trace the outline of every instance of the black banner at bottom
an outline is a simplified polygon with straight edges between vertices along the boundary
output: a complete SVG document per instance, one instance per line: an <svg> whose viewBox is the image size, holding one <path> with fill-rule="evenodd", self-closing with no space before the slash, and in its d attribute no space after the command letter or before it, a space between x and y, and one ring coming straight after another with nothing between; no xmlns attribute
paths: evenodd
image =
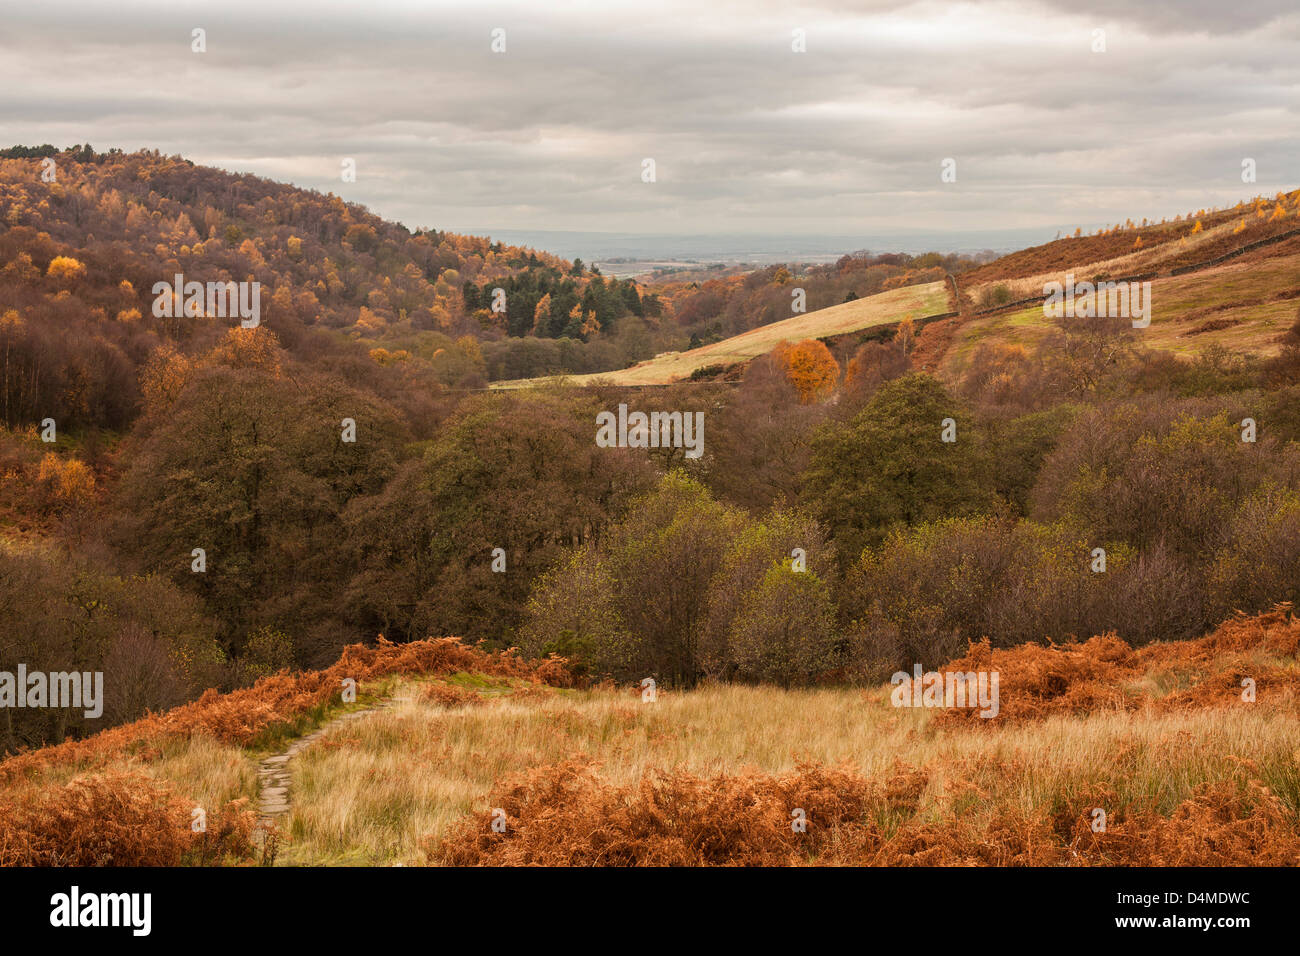
<svg viewBox="0 0 1300 956"><path fill-rule="evenodd" d="M530 941L565 926L609 940L664 937L689 928L693 939L766 939L784 927L800 933L833 921L882 934L894 927L907 938L925 938L941 929L958 942L965 930L1007 941L1051 938L1177 940L1181 946L1190 935L1229 946L1262 930L1272 938L1294 925L1297 871L1281 869L719 869L699 870L360 868L238 868L234 869L80 869L0 870L0 906L19 938L32 934L130 946L181 942L344 945L375 940L374 933L408 929L426 938L432 924L460 932L481 933L496 946L514 936Z"/></svg>

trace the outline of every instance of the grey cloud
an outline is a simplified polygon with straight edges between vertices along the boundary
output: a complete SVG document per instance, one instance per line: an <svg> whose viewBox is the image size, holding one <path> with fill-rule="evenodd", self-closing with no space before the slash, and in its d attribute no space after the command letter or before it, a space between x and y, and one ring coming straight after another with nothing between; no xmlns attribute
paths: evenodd
<svg viewBox="0 0 1300 956"><path fill-rule="evenodd" d="M1238 14L1208 3L1012 2L979 4L869 2L802 6L760 1L555 9L540 5L374 3L357 7L236 3L116 7L75 2L14 10L0 45L0 140L149 147L338 193L407 223L473 231L560 228L619 231L799 230L842 234L864 226L1066 226L1177 212L1247 194L1237 175L1242 155L1260 161L1261 190L1296 185L1299 13L1265 2ZM939 184L939 161L951 155L960 163L956 187ZM508 30L508 54L491 54L488 31L499 24ZM188 31L196 25L208 30L208 54L191 54ZM1090 52L1090 29L1109 23L1107 53ZM659 182L640 183L640 160L649 155L659 163ZM358 159L358 183L338 181L343 156ZM790 29L807 29L809 53L790 53Z"/></svg>

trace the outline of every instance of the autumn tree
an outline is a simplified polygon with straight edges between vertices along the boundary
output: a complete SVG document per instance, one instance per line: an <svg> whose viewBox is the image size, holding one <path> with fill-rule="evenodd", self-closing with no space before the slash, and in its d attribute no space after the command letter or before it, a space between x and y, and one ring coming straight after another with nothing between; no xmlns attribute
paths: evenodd
<svg viewBox="0 0 1300 956"><path fill-rule="evenodd" d="M716 679L778 680L765 662L775 641L786 641L790 635L790 623L801 616L775 613L772 602L779 603L800 589L782 581L782 573L820 575L819 582L835 570L835 556L821 526L809 516L791 509L777 507L757 521L749 522L730 542L721 564L710 585L708 609L700 640L702 667ZM815 616L831 606L824 599L824 584L802 597L813 598ZM766 607L748 618L745 613L759 605ZM816 645L822 639L807 635ZM746 628L755 628L755 634L746 633Z"/></svg>
<svg viewBox="0 0 1300 956"><path fill-rule="evenodd" d="M224 365L236 369L257 369L274 376L281 372L281 351L278 338L269 328L260 325L252 328L238 326L228 329L220 343L205 357L205 362Z"/></svg>
<svg viewBox="0 0 1300 956"><path fill-rule="evenodd" d="M910 353L914 344L916 334L914 322L911 318L906 318L899 322L894 338L905 360Z"/></svg>
<svg viewBox="0 0 1300 956"><path fill-rule="evenodd" d="M153 351L140 373L141 392L147 407L153 409L166 407L181 393L194 371L194 362L171 345L161 345Z"/></svg>
<svg viewBox="0 0 1300 956"><path fill-rule="evenodd" d="M132 441L115 504L118 547L137 556L147 567L202 597L213 616L222 621L222 638L228 650L238 652L250 628L275 625L294 637L302 663L331 658L346 639L339 615L340 574L347 574L341 513L351 499L378 492L395 470L394 451L401 447L405 430L388 407L343 383L316 375L275 378L258 368L218 365L197 369L164 412L150 417ZM342 419L356 422L356 441L343 441ZM202 549L201 570L196 569L194 549Z"/></svg>
<svg viewBox="0 0 1300 956"><path fill-rule="evenodd" d="M800 402L807 404L824 400L832 394L839 380L840 368L834 357L824 343L812 338L794 344L783 343L773 350L774 359L781 365L788 379L797 390Z"/></svg>
<svg viewBox="0 0 1300 956"><path fill-rule="evenodd" d="M730 393L724 407L706 417L710 424L703 476L714 493L728 502L761 512L780 500L795 501L802 488L801 474L809 461L812 431L832 412L830 404L800 404L798 392L771 354L756 359L747 366L742 383Z"/></svg>
<svg viewBox="0 0 1300 956"><path fill-rule="evenodd" d="M784 688L809 683L833 668L836 662L835 614L829 587L817 573L793 571L789 560L769 566L732 624L730 649L739 679L750 682L774 683Z"/></svg>
<svg viewBox="0 0 1300 956"><path fill-rule="evenodd" d="M85 276L86 270L85 265L77 259L66 256L57 256L51 260L47 270L47 276L56 280L69 281Z"/></svg>
<svg viewBox="0 0 1300 956"><path fill-rule="evenodd" d="M21 663L32 671L100 671L104 679L103 714L97 719L86 718L83 707L48 707L6 708L6 719L0 723L0 751L57 743L143 716L145 712L175 706L223 682L225 660L215 640L215 624L203 614L201 603L161 577L124 575L120 568L102 568L80 554L53 546L29 552L0 552L0 669L15 672Z"/></svg>
<svg viewBox="0 0 1300 956"><path fill-rule="evenodd" d="M551 297L548 292L539 299L533 313L532 334L542 336L547 335L551 318Z"/></svg>
<svg viewBox="0 0 1300 956"><path fill-rule="evenodd" d="M1100 391L1128 366L1134 355L1136 336L1131 319L1126 317L1099 315L1086 317L1062 318L1056 322L1056 330L1043 340L1040 355L1048 370L1048 374L1065 393L1073 395L1091 394Z"/></svg>
<svg viewBox="0 0 1300 956"><path fill-rule="evenodd" d="M822 522L847 560L852 560L866 545L878 542L890 528L973 511L987 504L989 495L980 486L985 465L975 428L960 402L952 398L936 379L916 372L883 385L861 411L847 421L824 424L814 436L811 461L805 476L803 500L808 510ZM944 441L945 433L955 440Z"/></svg>
<svg viewBox="0 0 1300 956"><path fill-rule="evenodd" d="M646 656L637 636L627 629L617 606L616 587L605 554L590 541L580 546L539 578L525 608L519 636L520 648L529 656L537 658L558 654L571 661L576 670L596 676L617 675L626 679L635 679L640 665Z"/></svg>
<svg viewBox="0 0 1300 956"><path fill-rule="evenodd" d="M616 604L629 630L637 636L642 657L637 663L651 675L676 686L692 686L704 672L699 642L707 613L709 586L721 565L730 539L743 525L743 515L715 501L702 485L678 471L664 477L654 491L637 501L624 520L609 533L609 566L616 584Z"/></svg>
<svg viewBox="0 0 1300 956"><path fill-rule="evenodd" d="M908 363L902 351L891 343L873 341L862 343L847 364L843 393L843 397L851 407L857 407L869 399L884 382L897 378L908 371Z"/></svg>
<svg viewBox="0 0 1300 956"><path fill-rule="evenodd" d="M386 633L422 637L431 633L503 640L516 629L534 580L573 546L586 540L652 480L649 460L630 449L600 449L594 442L596 403L589 397L534 393L478 396L465 403L419 460L405 465L381 493L353 503L345 516L360 568L347 593L357 618ZM504 552L505 572L493 571L494 548Z"/></svg>

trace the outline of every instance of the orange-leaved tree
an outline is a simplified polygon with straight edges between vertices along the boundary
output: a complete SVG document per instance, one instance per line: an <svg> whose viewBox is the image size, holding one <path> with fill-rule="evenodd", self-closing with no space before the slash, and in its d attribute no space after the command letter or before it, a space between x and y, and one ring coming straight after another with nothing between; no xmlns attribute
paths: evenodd
<svg viewBox="0 0 1300 956"><path fill-rule="evenodd" d="M64 256L56 256L51 261L47 270L47 275L52 278L66 280L71 280L79 278L85 274L86 268L84 264L75 258Z"/></svg>
<svg viewBox="0 0 1300 956"><path fill-rule="evenodd" d="M802 405L826 399L834 390L840 378L840 367L825 344L817 340L810 339L795 343L783 343L773 350L773 358L779 363L788 381L797 389Z"/></svg>

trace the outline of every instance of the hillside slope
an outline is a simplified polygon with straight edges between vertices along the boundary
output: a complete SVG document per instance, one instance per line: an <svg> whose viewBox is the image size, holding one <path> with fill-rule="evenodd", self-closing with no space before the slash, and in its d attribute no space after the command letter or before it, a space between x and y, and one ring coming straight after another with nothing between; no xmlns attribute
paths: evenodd
<svg viewBox="0 0 1300 956"><path fill-rule="evenodd" d="M1291 325L1288 303L1300 296L1300 190L1222 210L1205 210L1174 222L1119 226L1088 236L1070 237L1015 252L957 274L961 316L936 323L920 337L913 367L938 368L950 376L963 372L975 347L983 343L1034 347L1052 329L1040 306L1044 285L1074 276L1076 282L1140 277L1153 283L1153 325L1143 335L1143 345L1154 350L1193 355L1215 346L1267 356L1277 353L1281 334ZM664 385L687 379L695 372L741 366L781 344L807 339L828 339L948 312L947 283L940 281L897 288L771 323L689 351L665 353L621 371L565 377L569 385L600 383L624 386ZM515 388L535 380L521 379L494 383L494 387ZM1037 300L1019 308L997 308L998 303Z"/></svg>
<svg viewBox="0 0 1300 956"><path fill-rule="evenodd" d="M1300 239L1293 239L1254 254L1183 275L1151 279L1151 325L1141 331L1140 343L1147 348L1187 356L1196 355L1214 347L1266 357L1279 353L1283 335L1294 322L1300 291ZM1055 328L1038 303L1026 307L973 317L961 324L941 366L946 375L958 378L967 367L974 349L983 344L1034 347Z"/></svg>
<svg viewBox="0 0 1300 956"><path fill-rule="evenodd" d="M16 147L0 150L0 317L0 334L9 344L10 361L0 372L0 416L10 428L52 415L63 422L121 428L137 411L136 374L150 351L164 344L188 353L211 342L235 322L224 315L155 316L155 285L181 275L186 282L258 282L261 320L291 352L320 352L322 332L378 363L402 362L442 385L485 385L488 366L479 343L512 340L531 332L547 341L609 329L647 311L634 282L609 279L548 253L432 229L412 230L335 195L200 165L155 151L101 152L86 148ZM610 367L604 355L590 357L588 367ZM497 289L509 294L493 308ZM40 330L56 328L63 334L49 337Z"/></svg>
<svg viewBox="0 0 1300 956"><path fill-rule="evenodd" d="M668 353L621 371L567 377L567 382L578 386L598 382L619 385L662 385L682 380L699 370L715 366L723 367L745 363L774 349L777 345L811 339L822 339L942 313L947 309L945 282L933 282L896 289L778 321L720 341L684 352ZM493 387L510 388L528 384L528 379L495 383Z"/></svg>

